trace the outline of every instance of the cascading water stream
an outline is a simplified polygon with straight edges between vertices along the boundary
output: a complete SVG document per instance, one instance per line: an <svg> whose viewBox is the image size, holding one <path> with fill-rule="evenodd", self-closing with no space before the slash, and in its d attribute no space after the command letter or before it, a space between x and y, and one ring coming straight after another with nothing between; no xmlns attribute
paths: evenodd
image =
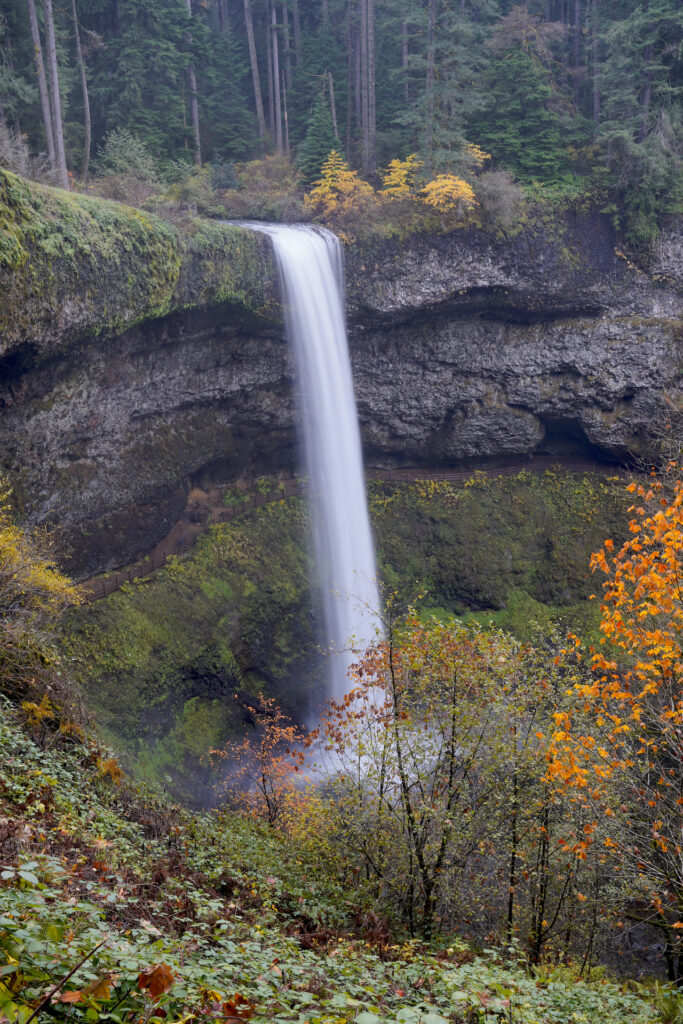
<svg viewBox="0 0 683 1024"><path fill-rule="evenodd" d="M267 233L272 239L280 276L288 337L293 348L301 401L301 430L308 474L317 566L322 591L326 647L332 652L330 659L331 696L340 700L349 689L347 671L356 653L376 641L380 628L380 602L376 582L375 556L367 508L359 430L345 325L341 242L328 230L306 225L285 226L248 223L247 227Z"/></svg>

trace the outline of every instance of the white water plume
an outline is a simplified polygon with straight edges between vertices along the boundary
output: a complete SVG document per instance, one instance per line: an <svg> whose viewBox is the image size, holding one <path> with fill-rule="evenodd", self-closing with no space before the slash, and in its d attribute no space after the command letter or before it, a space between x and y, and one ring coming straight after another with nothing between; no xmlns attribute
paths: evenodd
<svg viewBox="0 0 683 1024"><path fill-rule="evenodd" d="M327 230L309 225L268 225L249 222L248 227L267 233L272 240L279 271L288 337L294 352L302 411L301 431L308 472L317 566L322 591L326 645L332 652L330 663L331 697L340 700L350 688L347 671L355 656L377 640L381 627L374 550L367 508L359 430L345 326L342 248L336 236Z"/></svg>

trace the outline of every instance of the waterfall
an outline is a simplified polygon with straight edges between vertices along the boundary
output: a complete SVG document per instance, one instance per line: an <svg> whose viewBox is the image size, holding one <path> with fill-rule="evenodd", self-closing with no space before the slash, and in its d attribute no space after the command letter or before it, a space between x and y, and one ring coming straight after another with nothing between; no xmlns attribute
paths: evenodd
<svg viewBox="0 0 683 1024"><path fill-rule="evenodd" d="M330 691L333 698L340 700L349 689L347 671L355 655L376 640L380 626L374 550L367 509L360 438L345 325L342 251L338 238L326 229L305 225L286 226L251 223L247 225L271 236L279 271L288 338L294 353L301 407L301 431L309 481L316 560L322 594L326 647L330 652Z"/></svg>

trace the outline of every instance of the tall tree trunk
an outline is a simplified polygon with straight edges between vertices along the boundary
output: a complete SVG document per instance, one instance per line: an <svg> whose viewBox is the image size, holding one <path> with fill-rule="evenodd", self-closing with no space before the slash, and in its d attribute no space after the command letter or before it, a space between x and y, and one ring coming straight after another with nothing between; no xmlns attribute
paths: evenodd
<svg viewBox="0 0 683 1024"><path fill-rule="evenodd" d="M273 99L275 119L275 126L276 146L279 154L283 154L283 140L281 106L280 83L279 52L277 17L274 2L271 7L271 34L274 90Z"/></svg>
<svg viewBox="0 0 683 1024"><path fill-rule="evenodd" d="M360 0L360 81L361 103L361 166L363 174L368 175L370 168L369 112L368 67L368 0Z"/></svg>
<svg viewBox="0 0 683 1024"><path fill-rule="evenodd" d="M368 10L367 20L368 24L368 142L369 172L373 174L376 169L376 67L375 32L374 0L367 0Z"/></svg>
<svg viewBox="0 0 683 1024"><path fill-rule="evenodd" d="M194 161L197 166L201 166L201 147L199 117L196 74L194 62L191 58L188 64L187 71L190 106L194 143ZM192 40L192 32L188 29L185 39L189 49L191 48ZM191 0L186 0L186 6L189 20L191 20L192 16Z"/></svg>
<svg viewBox="0 0 683 1024"><path fill-rule="evenodd" d="M574 0L573 50L574 90L575 100L578 108L581 86L581 77L579 71L581 60L581 19L582 15L581 4L581 0Z"/></svg>
<svg viewBox="0 0 683 1024"><path fill-rule="evenodd" d="M600 39L599 28L599 0L592 0L592 59L593 63L592 74L593 104L593 119L596 130L600 120L601 104L599 72L599 43Z"/></svg>
<svg viewBox="0 0 683 1024"><path fill-rule="evenodd" d="M283 110L284 127L285 151L288 159L290 155L290 146L288 120L287 95L287 83L285 74L283 70L282 79L282 88Z"/></svg>
<svg viewBox="0 0 683 1024"><path fill-rule="evenodd" d="M323 29L327 29L329 25L329 4L328 0L322 0L322 25Z"/></svg>
<svg viewBox="0 0 683 1024"><path fill-rule="evenodd" d="M361 139L362 131L362 86L361 57L360 30L358 29L354 34L354 113L357 139Z"/></svg>
<svg viewBox="0 0 683 1024"><path fill-rule="evenodd" d="M292 10L294 30L295 51L296 63L300 65L302 61L302 34L299 9L298 0L292 0Z"/></svg>
<svg viewBox="0 0 683 1024"><path fill-rule="evenodd" d="M406 106L410 106L410 89L409 66L409 51L408 24L405 18L401 25L401 61L404 89L404 101Z"/></svg>
<svg viewBox="0 0 683 1024"><path fill-rule="evenodd" d="M275 114L274 93L273 70L273 55L271 35L271 2L269 0L266 11L266 27L265 31L266 39L267 70L268 90L268 115L269 131L272 138L275 132Z"/></svg>
<svg viewBox="0 0 683 1024"><path fill-rule="evenodd" d="M644 142L648 132L650 107L652 88L652 69L651 65L653 54L653 43L649 43L646 47L644 53L644 60L645 64L644 77L645 82L642 95L641 106L641 125L638 137L640 143Z"/></svg>
<svg viewBox="0 0 683 1024"><path fill-rule="evenodd" d="M15 72L15 68L11 45L8 39L6 39L5 52L5 58L8 67L11 72ZM20 135L22 134L20 120L16 110L13 110L11 117L11 124L15 131ZM9 125L7 118L7 113L3 107L2 114L6 129Z"/></svg>
<svg viewBox="0 0 683 1024"><path fill-rule="evenodd" d="M334 131L337 142L340 142L339 135L335 99L332 73L330 71L328 74L329 89L331 113Z"/></svg>
<svg viewBox="0 0 683 1024"><path fill-rule="evenodd" d="M579 67L581 60L581 0L574 0L574 15L573 38L573 61L575 69Z"/></svg>
<svg viewBox="0 0 683 1024"><path fill-rule="evenodd" d="M291 89L292 79L291 40L289 24L289 17L287 4L285 1L282 5L283 31L284 58L285 62L285 80L288 89Z"/></svg>
<svg viewBox="0 0 683 1024"><path fill-rule="evenodd" d="M346 131L346 155L350 158L351 150L351 123L353 104L353 52L352 15L352 0L347 0L346 21L346 52L347 74L347 108Z"/></svg>
<svg viewBox="0 0 683 1024"><path fill-rule="evenodd" d="M31 29L37 78L49 161L52 170L56 170L56 160L51 108L49 98L37 17L35 5L35 0L27 0L27 4Z"/></svg>
<svg viewBox="0 0 683 1024"><path fill-rule="evenodd" d="M45 18L48 55L48 63L50 74L51 105L53 118L53 129L57 170L60 182L63 188L69 189L69 182L65 157L60 93L54 20L52 4L52 0L43 0Z"/></svg>
<svg viewBox="0 0 683 1024"><path fill-rule="evenodd" d="M264 140L267 134L258 63L254 34L253 20L251 11L250 0L244 0L244 12L251 69L256 111L259 129L259 137Z"/></svg>
<svg viewBox="0 0 683 1024"><path fill-rule="evenodd" d="M87 183L91 150L91 116L85 64L82 51L76 6L76 0L72 0L72 15L74 26L75 42L77 62L79 69L84 107L84 151L82 175L82 181Z"/></svg>
<svg viewBox="0 0 683 1024"><path fill-rule="evenodd" d="M434 97L435 77L435 38L436 16L436 0L429 0L428 15L427 59L426 90L427 109L426 114L426 142L425 146L426 169L429 173L432 167L433 147Z"/></svg>

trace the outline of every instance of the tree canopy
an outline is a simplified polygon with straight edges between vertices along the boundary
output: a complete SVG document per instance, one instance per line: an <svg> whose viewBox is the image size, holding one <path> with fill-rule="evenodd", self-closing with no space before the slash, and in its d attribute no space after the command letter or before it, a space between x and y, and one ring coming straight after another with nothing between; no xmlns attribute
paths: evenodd
<svg viewBox="0 0 683 1024"><path fill-rule="evenodd" d="M461 172L469 140L491 152L492 169L512 172L520 181L569 189L588 183L616 195L638 238L652 237L659 216L681 205L681 90L683 86L683 10L677 0L532 0L522 5L506 0L466 0L454 6L442 0L390 0L379 6L372 0L241 0L74 0L70 7L41 0L0 0L0 161L28 174L48 171L61 183L87 172L91 149L95 162L110 133L124 131L140 139L165 169L178 161L223 163L276 151L296 159L306 186L313 182L332 147L367 179L394 160L418 153L427 176Z"/></svg>

